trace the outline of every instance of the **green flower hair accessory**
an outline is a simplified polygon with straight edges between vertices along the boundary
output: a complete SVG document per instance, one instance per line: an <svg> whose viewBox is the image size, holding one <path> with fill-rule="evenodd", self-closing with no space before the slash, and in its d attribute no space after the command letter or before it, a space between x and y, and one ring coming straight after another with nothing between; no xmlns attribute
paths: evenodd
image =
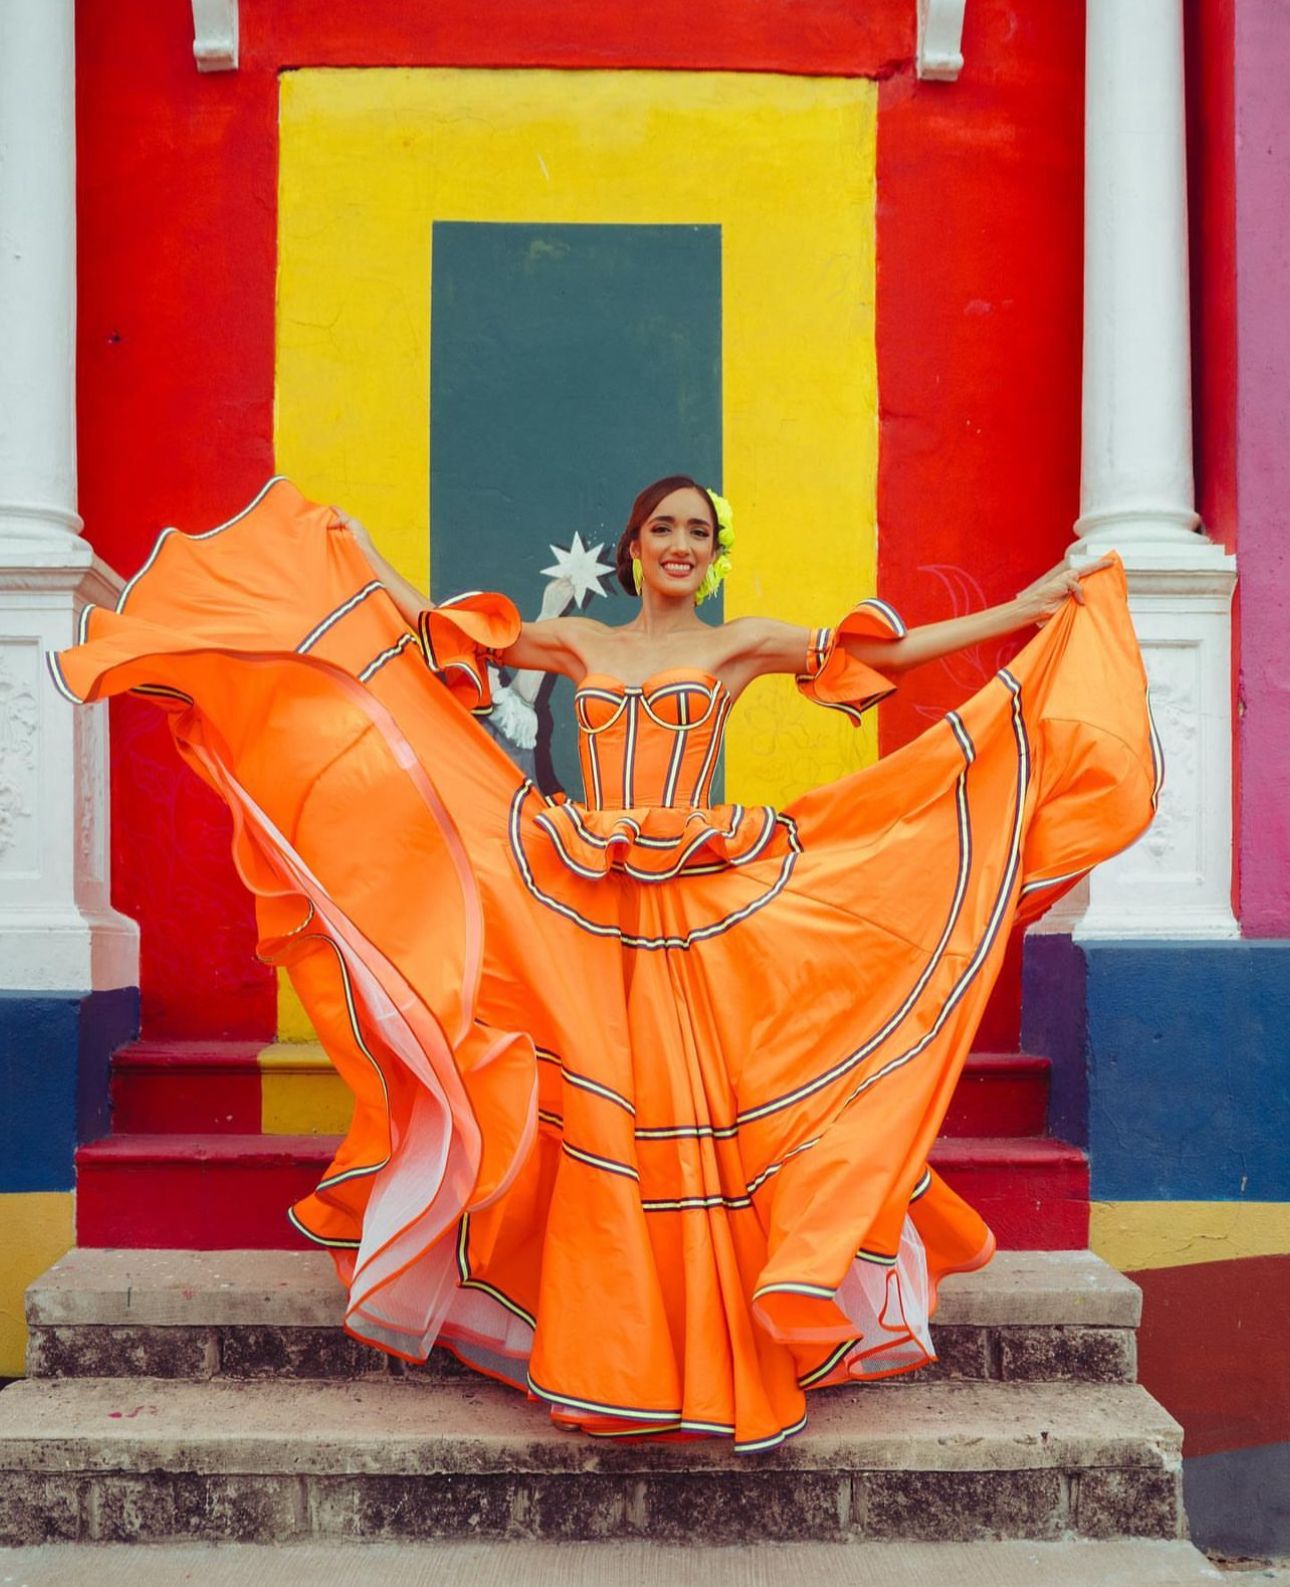
<svg viewBox="0 0 1290 1587"><path fill-rule="evenodd" d="M716 594L721 584L731 571L734 540L732 508L727 499L714 491L708 490L717 514L717 548L712 561L695 594L696 605Z"/></svg>

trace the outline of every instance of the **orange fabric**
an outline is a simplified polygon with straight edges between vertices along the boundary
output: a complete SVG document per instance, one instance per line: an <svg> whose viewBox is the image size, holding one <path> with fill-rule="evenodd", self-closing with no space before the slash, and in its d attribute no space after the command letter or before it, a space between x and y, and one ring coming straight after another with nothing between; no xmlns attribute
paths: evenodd
<svg viewBox="0 0 1290 1587"><path fill-rule="evenodd" d="M586 799L547 802L470 715L488 707L487 655L506 646L519 619L504 597L472 596L429 614L417 642L333 516L280 480L233 522L200 538L168 533L116 612L90 611L81 645L50 661L59 686L74 699L142 689L168 711L179 751L231 804L238 866L258 899L264 957L287 965L322 1040L357 1097L353 1126L327 1176L292 1216L336 1255L353 1333L414 1360L439 1337L475 1366L548 1401L558 1422L600 1434L725 1433L747 1452L770 1447L803 1424L805 1387L905 1370L929 1359L926 1321L940 1276L988 1261L994 1241L981 1220L926 1164L1016 917L1035 915L1090 866L1133 840L1150 820L1161 777L1120 567L1100 572L979 694L898 753L776 811L705 804L730 698L710 674L677 668L634 687L594 674L577 691ZM814 699L856 711L890 685L848 656L838 635L902 632L895 614L873 601L814 638L798 684Z"/></svg>

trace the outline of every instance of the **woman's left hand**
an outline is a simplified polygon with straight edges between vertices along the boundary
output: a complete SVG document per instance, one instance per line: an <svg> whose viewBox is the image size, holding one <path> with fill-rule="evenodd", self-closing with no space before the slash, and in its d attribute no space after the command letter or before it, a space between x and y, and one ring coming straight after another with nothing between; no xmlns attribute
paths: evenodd
<svg viewBox="0 0 1290 1587"><path fill-rule="evenodd" d="M1112 558L1105 556L1074 568L1063 561L1017 594L1014 601L1024 622L1032 622L1041 627L1057 613L1069 597L1084 605L1085 597L1080 583L1083 578L1112 564Z"/></svg>

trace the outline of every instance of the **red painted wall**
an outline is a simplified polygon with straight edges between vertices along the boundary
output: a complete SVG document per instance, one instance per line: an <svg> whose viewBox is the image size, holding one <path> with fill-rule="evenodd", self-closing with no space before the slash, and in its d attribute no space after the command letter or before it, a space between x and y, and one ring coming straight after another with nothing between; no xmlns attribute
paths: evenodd
<svg viewBox="0 0 1290 1587"><path fill-rule="evenodd" d="M192 530L218 523L252 496L272 470L273 302L275 236L276 96L273 70L253 66L243 73L200 77L193 64L190 12L141 0L91 0L76 7L78 66L78 413L81 508L90 542L122 574L134 572L165 523ZM253 959L253 912L228 860L228 820L222 806L178 763L159 714L132 700L113 707L113 889L116 906L141 922L141 985L145 1033L269 1037L275 1026L274 981Z"/></svg>
<svg viewBox="0 0 1290 1587"><path fill-rule="evenodd" d="M1284 1319L1290 1300L1290 1255L1242 1258L1128 1273L1143 1290L1143 1323L1138 1335L1140 1380L1185 1427L1184 1458L1284 1441L1290 1422L1290 1356L1285 1347Z"/></svg>
<svg viewBox="0 0 1290 1587"><path fill-rule="evenodd" d="M1006 600L1064 555L1078 514L1082 303L1083 103L1083 10L1078 5L1021 5L1009 0L973 0L966 13L963 74L954 86L895 76L882 85L878 126L878 366L881 422L878 509L880 590L907 618L929 622ZM955 655L921 670L884 709L884 748L905 742L984 683L1017 650L1017 638ZM1019 1040L1020 943L1015 939L981 1028L978 1047L1010 1051Z"/></svg>
<svg viewBox="0 0 1290 1587"><path fill-rule="evenodd" d="M1004 599L1062 555L1077 508L1080 299L1082 8L974 0L967 13L964 74L957 85L916 83L913 0L717 0L698 11L683 0L656 5L643 28L637 6L600 0L525 0L498 14L464 0L371 0L359 9L306 0L243 8L240 71L206 76L194 70L186 8L158 8L148 0L81 0L77 7L79 100L81 507L92 544L123 573L134 571L164 523L205 528L245 503L271 471L277 69L319 64L738 68L883 77L879 126L880 581L883 593L915 620L932 620L982 601ZM230 869L224 813L175 762L161 723L129 701L113 714L115 903L143 925L143 1019L147 1034L270 1037L275 1027L273 979L252 961L252 911ZM1010 652L1006 646L927 669L889 710L885 733L895 743L965 696ZM1007 976L982 1033L982 1045L1016 1045L1016 976Z"/></svg>
<svg viewBox="0 0 1290 1587"><path fill-rule="evenodd" d="M1207 533L1231 550L1236 550L1236 245L1234 0L1184 0L1191 298L1196 505Z"/></svg>

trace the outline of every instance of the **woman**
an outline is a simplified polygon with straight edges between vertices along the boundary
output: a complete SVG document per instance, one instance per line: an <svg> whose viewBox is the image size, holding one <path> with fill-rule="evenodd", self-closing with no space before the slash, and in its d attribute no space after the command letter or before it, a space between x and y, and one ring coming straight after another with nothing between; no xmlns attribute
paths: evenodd
<svg viewBox="0 0 1290 1587"><path fill-rule="evenodd" d="M263 957L287 967L326 1048L355 1093L354 1124L319 1189L291 1211L298 1228L333 1251L356 1336L413 1361L442 1341L473 1366L545 1400L557 1422L605 1436L725 1434L742 1453L768 1449L804 1425L806 1388L909 1370L932 1358L927 1325L940 1276L989 1261L991 1231L926 1164L1014 922L1037 914L1093 864L1132 841L1150 820L1161 776L1119 564L1053 572L1003 607L909 632L881 601L863 601L833 630L748 618L709 628L693 609L729 569L732 534L707 490L677 475L641 492L617 551L620 579L642 595L638 617L616 630L579 616L524 625L506 598L480 594L433 607L379 558L361 526L274 480L243 515L199 538L168 531L113 613L88 612L81 646L53 661L55 681L75 700L141 690L168 709L179 750L231 805L239 870L256 895ZM808 699L860 715L909 667L1035 622L1043 631L975 697L893 756L777 810L709 803L720 739L734 698L757 675L788 671ZM584 799L545 798L468 717L488 710L488 663L564 673L574 680Z"/></svg>

